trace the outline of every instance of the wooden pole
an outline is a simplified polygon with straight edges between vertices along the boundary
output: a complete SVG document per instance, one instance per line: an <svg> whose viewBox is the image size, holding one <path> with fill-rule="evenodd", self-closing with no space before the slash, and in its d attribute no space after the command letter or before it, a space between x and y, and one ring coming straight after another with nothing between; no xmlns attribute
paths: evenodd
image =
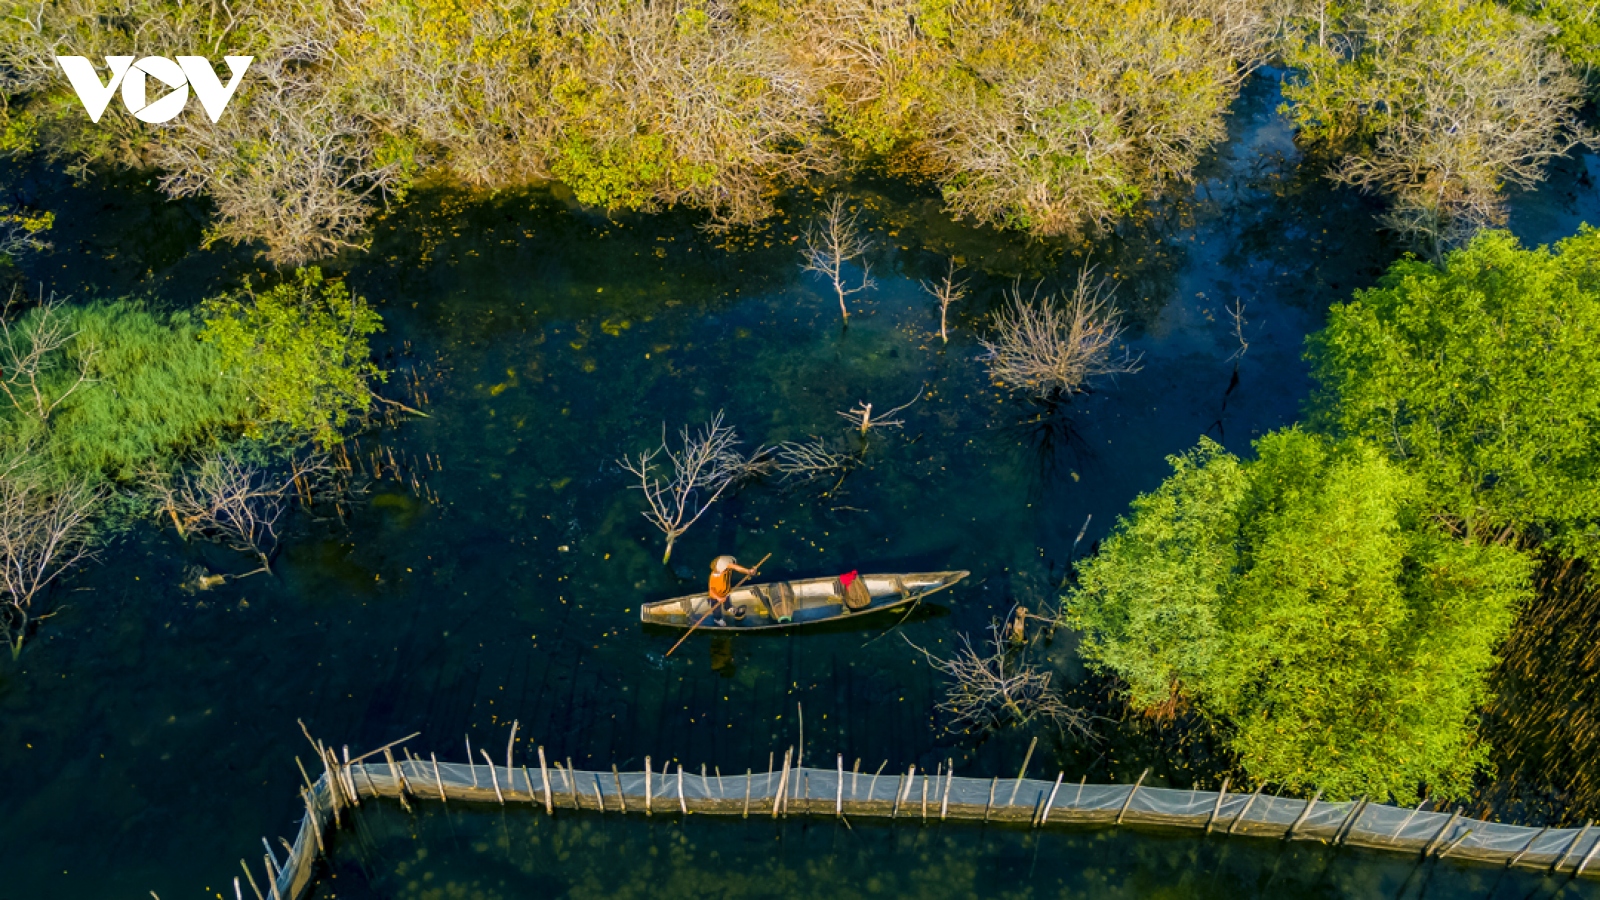
<svg viewBox="0 0 1600 900"><path fill-rule="evenodd" d="M442 803L447 803L447 799L445 791L442 785L442 780L436 756L437 755L430 751L430 757L432 761L436 784L437 789Z"/></svg>
<svg viewBox="0 0 1600 900"><path fill-rule="evenodd" d="M680 808L683 815L687 816L689 812L686 805L686 801L684 793L684 780L683 767L680 761L677 767L677 788L678 798L680 802Z"/></svg>
<svg viewBox="0 0 1600 900"><path fill-rule="evenodd" d="M1335 846L1341 845L1347 840L1349 835L1358 825L1368 803L1368 798L1363 795L1347 815L1336 833L1334 842Z"/></svg>
<svg viewBox="0 0 1600 900"><path fill-rule="evenodd" d="M653 778L651 757L647 755L645 758L645 782L646 812L647 816L653 815L652 776Z"/></svg>
<svg viewBox="0 0 1600 900"><path fill-rule="evenodd" d="M576 790L574 776L574 769L571 757L566 757L566 767L562 772L566 781L574 809L581 809L581 805Z"/></svg>
<svg viewBox="0 0 1600 900"><path fill-rule="evenodd" d="M1215 821L1219 814L1226 797L1231 778L1231 776L1226 776L1219 791L1216 802L1212 811L1206 822L1204 833L1209 834L1212 830Z"/></svg>
<svg viewBox="0 0 1600 900"><path fill-rule="evenodd" d="M1304 807L1284 835L1285 840L1295 838L1299 828L1312 811L1320 797L1321 791L1319 788L1310 800Z"/></svg>
<svg viewBox="0 0 1600 900"><path fill-rule="evenodd" d="M1064 777L1064 771L1058 773L1058 776L1047 800L1040 819L1040 826L1047 824L1049 815L1052 809L1060 786Z"/></svg>
<svg viewBox="0 0 1600 900"><path fill-rule="evenodd" d="M241 866L244 871L247 881L251 887L257 899L258 900L266 900L253 878L253 874L246 863L241 858L240 862Z"/></svg>
<svg viewBox="0 0 1600 900"><path fill-rule="evenodd" d="M780 810L782 801L782 794L787 781L788 766L790 757L787 749L783 765L783 777L782 781L774 792L773 799L772 818L776 819Z"/></svg>
<svg viewBox="0 0 1600 900"><path fill-rule="evenodd" d="M875 789L876 783L883 770L886 768L887 760L885 759L880 765L879 769L874 773L873 778L869 785L869 792L868 801L871 802L875 800Z"/></svg>
<svg viewBox="0 0 1600 900"><path fill-rule="evenodd" d="M319 853L325 856L326 852L319 821L314 808L314 804L310 793L303 789L301 793L306 809L308 818Z"/></svg>
<svg viewBox="0 0 1600 900"><path fill-rule="evenodd" d="M945 783L940 808L940 821L945 821L948 813L949 796L953 781L953 761L947 759L946 764L946 772Z"/></svg>
<svg viewBox="0 0 1600 900"><path fill-rule="evenodd" d="M1130 790L1119 811L1114 824L1120 825L1136 794L1144 779L1149 774L1150 769L1146 767Z"/></svg>
<svg viewBox="0 0 1600 900"><path fill-rule="evenodd" d="M852 771L852 782L851 797L852 801L857 800L858 784L861 760L858 756L855 761Z"/></svg>
<svg viewBox="0 0 1600 900"><path fill-rule="evenodd" d="M1469 837L1473 834L1473 829L1468 829L1456 838L1447 846L1442 849L1437 855L1436 859L1443 859L1454 850Z"/></svg>
<svg viewBox="0 0 1600 900"><path fill-rule="evenodd" d="M519 724L518 720L514 720L510 731L510 735L508 741L506 757L506 767L508 771L508 779L512 777L510 773L514 772L513 759L513 754L516 735ZM514 785L509 786L514 792Z"/></svg>
<svg viewBox="0 0 1600 900"><path fill-rule="evenodd" d="M409 813L411 808L406 796L407 792L403 777L389 748L384 748L383 753L391 779L395 782L402 808Z"/></svg>
<svg viewBox="0 0 1600 900"><path fill-rule="evenodd" d="M747 767L746 786L742 818L748 819L753 777L753 770Z"/></svg>
<svg viewBox="0 0 1600 900"><path fill-rule="evenodd" d="M620 810L625 815L627 810L624 792L620 779L620 774L616 765L613 763L612 767L615 784L618 793Z"/></svg>
<svg viewBox="0 0 1600 900"><path fill-rule="evenodd" d="M474 759L471 755L470 740L470 736L465 736L467 757L473 781L472 785L474 789L478 788L478 776L476 772Z"/></svg>
<svg viewBox="0 0 1600 900"><path fill-rule="evenodd" d="M891 812L891 820L897 819L898 811L902 801L902 796L905 791L909 789L906 783L906 775L900 775L898 785L897 783L895 797ZM914 765L910 769L914 774Z"/></svg>
<svg viewBox="0 0 1600 900"><path fill-rule="evenodd" d="M542 787L545 807L548 815L553 815L553 801L549 774L544 747L540 744L537 751L541 770Z"/></svg>
<svg viewBox="0 0 1600 900"><path fill-rule="evenodd" d="M928 775L924 772L921 783L921 820L926 823L927 815L928 781Z"/></svg>
<svg viewBox="0 0 1600 900"><path fill-rule="evenodd" d="M1391 844L1397 841L1400 835L1428 801L1424 800L1415 807L1402 822L1393 835L1387 840Z"/></svg>
<svg viewBox="0 0 1600 900"><path fill-rule="evenodd" d="M283 900L278 887L277 877L274 872L274 866L270 852L265 858L265 863L269 878L269 893L273 900Z"/></svg>
<svg viewBox="0 0 1600 900"><path fill-rule="evenodd" d="M843 819L842 813L842 809L844 774L842 752L836 755L837 767L836 802L836 817Z"/></svg>
<svg viewBox="0 0 1600 900"><path fill-rule="evenodd" d="M1597 838L1580 862L1574 873L1574 878L1581 877L1584 871L1600 849L1600 837Z"/></svg>
<svg viewBox="0 0 1600 900"><path fill-rule="evenodd" d="M1424 858L1430 856L1436 847L1452 829L1461 814L1461 808L1457 807L1445 824L1440 829L1425 847L1422 854Z"/></svg>
<svg viewBox="0 0 1600 900"><path fill-rule="evenodd" d="M1531 849L1538 839L1542 837L1550 830L1550 826L1545 826L1532 836L1527 843L1507 864L1507 868L1516 866Z"/></svg>
<svg viewBox="0 0 1600 900"><path fill-rule="evenodd" d="M1582 840L1584 836L1592 825L1592 821L1587 823L1581 828L1568 845L1565 851L1559 859L1553 864L1549 870L1551 874L1558 872L1561 866L1565 864Z"/></svg>
<svg viewBox="0 0 1600 900"><path fill-rule="evenodd" d="M1009 799L1006 804L1008 807L1014 804L1015 799L1025 775L1027 768L1032 756L1038 740L1037 736L1034 736L1031 741Z"/></svg>
<svg viewBox="0 0 1600 900"><path fill-rule="evenodd" d="M991 784L988 795L988 800L984 811L983 822L987 823L993 806L995 793L998 782L998 777L992 777Z"/></svg>
<svg viewBox="0 0 1600 900"><path fill-rule="evenodd" d="M1264 788L1264 783L1259 785L1251 795L1242 809L1239 814L1235 816L1228 829L1227 834L1234 834L1240 824L1248 813L1253 804Z"/></svg>
<svg viewBox="0 0 1600 900"><path fill-rule="evenodd" d="M603 815L605 808L603 798L603 790L598 773L591 773L593 782L596 789L597 799L597 803L599 810Z"/></svg>
<svg viewBox="0 0 1600 900"><path fill-rule="evenodd" d="M699 620L692 624L689 630L663 655L663 659L670 656L703 622L713 614L718 606L730 599L733 593L741 587L751 577L759 571L761 565L765 563L773 555L769 552L755 567L730 589L728 595L722 600L711 603L707 611Z"/></svg>
<svg viewBox="0 0 1600 900"><path fill-rule="evenodd" d="M505 805L505 800L498 783L496 768L493 763L486 750L479 750L486 761L486 765L491 776L493 786L495 794L501 806Z"/></svg>
<svg viewBox="0 0 1600 900"><path fill-rule="evenodd" d="M1080 784L1076 793L1073 805L1073 810L1080 810L1083 790L1086 785L1086 774L1080 777Z"/></svg>

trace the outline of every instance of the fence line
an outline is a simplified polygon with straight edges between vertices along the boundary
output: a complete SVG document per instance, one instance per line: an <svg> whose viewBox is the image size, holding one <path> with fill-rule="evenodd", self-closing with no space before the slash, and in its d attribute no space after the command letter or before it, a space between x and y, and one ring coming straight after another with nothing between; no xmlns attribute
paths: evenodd
<svg viewBox="0 0 1600 900"><path fill-rule="evenodd" d="M432 756L424 761L403 748L405 739L353 759L313 740L323 771L314 780L302 765L305 816L286 858L280 861L269 843L262 862L267 888L262 892L251 866L241 860L246 882L258 900L299 900L311 885L317 856L326 853L329 836L367 800L394 798L407 808L426 802L529 804L553 815L557 809L676 816L698 813L776 818L791 815L904 819L1026 823L1033 827L1094 823L1195 827L1224 834L1320 841L1387 851L1420 852L1423 857L1465 859L1595 877L1600 867L1590 868L1600 850L1600 830L1539 828L1487 822L1462 816L1358 801L1332 802L1277 797L1262 792L1194 791L1143 786L1144 774L1132 785L1093 785L1052 780L957 777L943 764L933 772L865 773L839 756L833 769L792 766L788 756L764 773L729 774L687 771L678 763L654 768L648 756L642 772L574 770L547 758L541 745L535 759L516 765L508 746L505 765L496 764L481 747L482 763L440 763ZM246 900L239 878L235 878L236 898Z"/></svg>

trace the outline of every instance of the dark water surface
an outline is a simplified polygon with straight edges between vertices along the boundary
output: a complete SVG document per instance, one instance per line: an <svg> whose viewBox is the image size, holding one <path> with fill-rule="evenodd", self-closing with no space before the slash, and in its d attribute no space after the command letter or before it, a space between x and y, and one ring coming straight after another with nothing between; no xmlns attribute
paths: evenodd
<svg viewBox="0 0 1600 900"><path fill-rule="evenodd" d="M371 252L338 266L385 315L382 360L426 393L429 417L361 434L351 452L403 464L402 481L378 481L342 522L296 513L273 572L202 592L190 588L196 568L243 573L248 563L146 526L136 529L62 587L59 612L15 664L0 661L0 897L229 897L239 857L260 860L260 837L290 834L297 816L295 756L309 758L296 719L327 741L359 751L419 730L413 749L460 761L465 739L502 753L515 718L520 755L536 742L582 766L639 768L645 755L739 770L797 741L801 703L807 752L930 767L951 758L962 775L1014 774L1030 733L982 741L946 733L932 712L940 684L901 635L940 653L1019 602L1034 608L1051 599L1087 518L1082 552L1167 471L1163 459L1207 433L1239 452L1258 434L1294 421L1309 386L1300 346L1329 303L1372 281L1398 252L1374 227L1374 204L1328 187L1297 155L1264 78L1239 103L1230 140L1186 197L1091 245L1029 241L949 223L932 194L899 184L851 186L877 236L876 288L842 330L833 296L798 272L795 239L816 197L789 197L790 217L764 232L724 242L680 214L605 220L543 192L485 197L425 190L381 221ZM418 843L399 816L373 819L327 890L343 896L502 896L646 892L652 880L617 861L649 858L670 891L833 893L1054 893L1078 896L1387 896L1429 877L1428 896L1484 896L1499 874L1445 868L1414 876L1409 860L1121 833L1052 835L787 826L780 832L695 821L686 826L426 817ZM866 400L882 411L921 393L899 430L871 434L861 467L828 497L825 485L752 484L714 507L677 546L671 567L615 459L723 410L749 446L821 435L860 443L837 413ZM700 588L709 558L731 552L748 562L771 552L770 577L962 568L974 575L890 633L891 619L793 635L691 641L667 660L674 634L641 630L638 603ZM1012 398L988 384L975 331L1014 279L1060 286L1089 261L1114 278L1145 368L1054 409ZM200 232L194 207L157 203L139 185L68 190L58 249L29 273L75 295L142 293L185 306L255 267L242 252L188 253ZM1043 741L1033 769L1126 782L1153 764L1150 783L1185 785L1196 776L1184 759L1121 737L1112 722L1101 745ZM1518 227L1532 240L1553 239L1595 210L1595 190L1572 182L1518 200ZM938 341L936 309L916 284L942 271L947 254L973 270L973 297L953 312L950 344ZM748 881L697 873L722 840L748 861ZM1068 635L1059 636L1042 660L1071 682L1083 678ZM1223 307L1243 301L1249 347L1240 360ZM463 886L433 895L411 886L411 871ZM535 835L562 860L547 871L528 845ZM873 860L901 860L873 883Z"/></svg>
<svg viewBox="0 0 1600 900"><path fill-rule="evenodd" d="M847 828L827 818L775 821L758 815L748 822L722 817L656 818L559 814L554 821L534 812L424 803L415 819L389 803L363 812L361 828L343 834L315 900L495 900L529 897L608 898L822 898L915 897L921 900L1067 898L1198 900L1484 898L1543 900L1589 896L1567 876L1552 878L1490 866L1419 862L1413 857L1304 843L1131 829L1027 830L970 823L923 826L854 820Z"/></svg>

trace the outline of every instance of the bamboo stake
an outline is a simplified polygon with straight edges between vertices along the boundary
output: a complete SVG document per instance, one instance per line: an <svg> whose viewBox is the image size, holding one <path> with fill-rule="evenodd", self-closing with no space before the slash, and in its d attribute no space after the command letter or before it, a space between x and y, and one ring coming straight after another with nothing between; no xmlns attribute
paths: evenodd
<svg viewBox="0 0 1600 900"><path fill-rule="evenodd" d="M786 811L786 807L783 803L787 789L788 777L792 748L786 750L786 754L783 762L782 777L778 789L775 793L772 817L776 819L781 808Z"/></svg>
<svg viewBox="0 0 1600 900"><path fill-rule="evenodd" d="M257 899L258 900L265 900L265 899L253 878L253 874L245 862L241 858L240 864L245 874L247 881L251 887Z"/></svg>
<svg viewBox="0 0 1600 900"><path fill-rule="evenodd" d="M742 818L748 819L751 794L753 779L753 770L747 767L746 786Z"/></svg>
<svg viewBox="0 0 1600 900"><path fill-rule="evenodd" d="M836 817L843 819L842 810L844 775L842 752L836 756L837 766L836 803Z"/></svg>
<svg viewBox="0 0 1600 900"><path fill-rule="evenodd" d="M270 853L265 858L266 867L270 878L269 883L269 893L273 900L283 900L279 890L276 876L274 874L274 867Z"/></svg>
<svg viewBox="0 0 1600 900"><path fill-rule="evenodd" d="M348 745L343 746L344 764L343 768L350 790L351 799L354 805L359 808L360 804L360 800L353 776L352 771L352 766L349 758Z"/></svg>
<svg viewBox="0 0 1600 900"><path fill-rule="evenodd" d="M1081 809L1082 794L1086 783L1086 774L1080 777L1080 781L1073 805L1073 809L1077 810Z"/></svg>
<svg viewBox="0 0 1600 900"><path fill-rule="evenodd" d="M1114 824L1119 825L1122 823L1124 817L1145 777L1149 774L1150 769L1146 767L1130 790L1119 811Z"/></svg>
<svg viewBox="0 0 1600 900"><path fill-rule="evenodd" d="M1363 814L1369 799L1364 795L1358 801L1336 831L1334 842L1336 846L1343 844L1359 823L1360 818Z"/></svg>
<svg viewBox="0 0 1600 900"><path fill-rule="evenodd" d="M652 781L652 767L651 758L647 755L645 758L645 782L646 812L647 816L653 816Z"/></svg>
<svg viewBox="0 0 1600 900"><path fill-rule="evenodd" d="M1461 808L1458 806L1451 816L1425 847L1422 854L1424 858L1429 857L1439 843L1455 824L1461 814Z"/></svg>
<svg viewBox="0 0 1600 900"><path fill-rule="evenodd" d="M1600 849L1600 835L1597 838L1588 851L1582 859L1574 873L1575 878L1580 877Z"/></svg>
<svg viewBox="0 0 1600 900"><path fill-rule="evenodd" d="M852 771L852 779L851 798L853 802L857 799L858 784L861 760L860 758L856 758Z"/></svg>
<svg viewBox="0 0 1600 900"><path fill-rule="evenodd" d="M306 809L308 818L319 853L325 856L326 852L319 821L314 808L314 804L310 793L302 789L301 793Z"/></svg>
<svg viewBox="0 0 1600 900"><path fill-rule="evenodd" d="M598 773L591 773L597 796L597 804L600 812L604 814L605 810L602 787Z"/></svg>
<svg viewBox="0 0 1600 900"><path fill-rule="evenodd" d="M1591 821L1583 826L1568 845L1565 851L1559 859L1553 864L1549 870L1551 874L1558 872L1561 866L1565 864L1593 823Z"/></svg>
<svg viewBox="0 0 1600 900"><path fill-rule="evenodd" d="M510 736L508 740L506 758L507 762L508 778L511 777L509 773L514 772L513 759L514 744L519 722L514 719L510 732ZM514 792L514 785L510 785L511 788Z"/></svg>
<svg viewBox="0 0 1600 900"><path fill-rule="evenodd" d="M407 800L407 785L391 751L386 747L383 751L385 759L391 778L396 784L401 804L405 811L411 812L411 807Z"/></svg>
<svg viewBox="0 0 1600 900"><path fill-rule="evenodd" d="M990 814L994 801L995 792L998 782L998 778L993 776L988 795L988 799L984 811L983 822L988 823Z"/></svg>
<svg viewBox="0 0 1600 900"><path fill-rule="evenodd" d="M875 787L878 779L887 764L886 758L880 765L879 769L874 774L872 780L869 785L869 791L868 802L875 800Z"/></svg>
<svg viewBox="0 0 1600 900"><path fill-rule="evenodd" d="M553 802L548 767L546 763L546 756L543 746L539 745L537 750L541 771L542 787L545 807L548 815L553 815Z"/></svg>
<svg viewBox="0 0 1600 900"><path fill-rule="evenodd" d="M947 759L946 764L946 774L943 795L940 806L940 821L945 821L948 813L949 796L953 781L953 762Z"/></svg>
<svg viewBox="0 0 1600 900"><path fill-rule="evenodd" d="M1064 771L1058 772L1058 776L1047 800L1039 822L1041 826L1047 824L1049 815L1053 807L1057 793L1064 777Z"/></svg>
<svg viewBox="0 0 1600 900"><path fill-rule="evenodd" d="M442 784L442 780L436 756L433 752L430 752L437 789L442 803L447 803L447 797Z"/></svg>
<svg viewBox="0 0 1600 900"><path fill-rule="evenodd" d="M472 785L474 789L478 788L478 776L476 772L474 759L471 755L470 740L470 736L465 736L467 757L473 781Z"/></svg>
<svg viewBox="0 0 1600 900"><path fill-rule="evenodd" d="M1392 844L1398 839L1401 834L1428 801L1424 800L1415 807L1402 822L1393 835L1388 839L1388 843Z"/></svg>
<svg viewBox="0 0 1600 900"><path fill-rule="evenodd" d="M680 804L680 808L683 815L687 816L689 812L686 805L686 801L684 793L684 770L681 762L679 762L677 768L677 791Z"/></svg>
<svg viewBox="0 0 1600 900"><path fill-rule="evenodd" d="M613 763L612 768L615 784L618 793L620 812L625 815L627 811L625 796L620 779L620 774L616 765Z"/></svg>
<svg viewBox="0 0 1600 900"><path fill-rule="evenodd" d="M1469 837L1473 834L1473 829L1468 829L1439 852L1436 858L1443 859L1454 850Z"/></svg>
<svg viewBox="0 0 1600 900"><path fill-rule="evenodd" d="M702 786L702 790L708 800L710 797L709 783L707 779L707 774L706 765L702 762L701 770Z"/></svg>
<svg viewBox="0 0 1600 900"><path fill-rule="evenodd" d="M1013 805L1029 764L1038 740L1037 736L1034 736L1031 741L1009 799L1006 805L1009 807Z"/></svg>
<svg viewBox="0 0 1600 900"><path fill-rule="evenodd" d="M1212 830L1215 821L1219 814L1226 797L1231 777L1226 775L1219 791L1216 802L1212 811L1206 822L1204 833L1209 834Z"/></svg>
<svg viewBox="0 0 1600 900"><path fill-rule="evenodd" d="M505 801L498 783L496 768L493 763L486 750L480 750L480 752L486 760L486 764L490 774L495 794L501 806L505 806Z"/></svg>
<svg viewBox="0 0 1600 900"><path fill-rule="evenodd" d="M1550 826L1545 826L1532 836L1527 843L1507 864L1507 868L1516 866L1531 849L1538 839L1542 837L1550 830Z"/></svg>
<svg viewBox="0 0 1600 900"><path fill-rule="evenodd" d="M926 823L927 815L928 776L924 771L921 783L921 820Z"/></svg>
<svg viewBox="0 0 1600 900"><path fill-rule="evenodd" d="M566 768L561 770L568 787L570 797L572 801L574 809L582 809L575 786L573 762L569 756L566 760ZM558 762L558 770L560 766Z"/></svg>
<svg viewBox="0 0 1600 900"><path fill-rule="evenodd" d="M1239 814L1235 816L1228 829L1227 834L1234 834L1236 830L1248 813L1253 804L1264 788L1264 783L1259 785L1251 795L1242 809Z"/></svg>
<svg viewBox="0 0 1600 900"><path fill-rule="evenodd" d="M1294 838L1296 835L1300 826L1310 814L1321 795L1321 791L1319 788L1314 794L1310 801L1304 806L1300 813L1286 832L1284 836L1286 840Z"/></svg>

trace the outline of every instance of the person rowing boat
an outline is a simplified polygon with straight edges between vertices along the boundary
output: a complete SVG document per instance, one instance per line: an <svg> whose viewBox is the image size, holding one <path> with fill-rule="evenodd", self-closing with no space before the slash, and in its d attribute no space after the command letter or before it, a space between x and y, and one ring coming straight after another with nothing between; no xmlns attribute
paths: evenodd
<svg viewBox="0 0 1600 900"><path fill-rule="evenodd" d="M708 592L718 627L726 625L723 612L724 606L731 592L733 585L732 574L738 573L753 577L757 570L738 565L736 557L725 555L716 558L712 561L708 587ZM744 616L744 607L737 607L734 613L735 620Z"/></svg>

